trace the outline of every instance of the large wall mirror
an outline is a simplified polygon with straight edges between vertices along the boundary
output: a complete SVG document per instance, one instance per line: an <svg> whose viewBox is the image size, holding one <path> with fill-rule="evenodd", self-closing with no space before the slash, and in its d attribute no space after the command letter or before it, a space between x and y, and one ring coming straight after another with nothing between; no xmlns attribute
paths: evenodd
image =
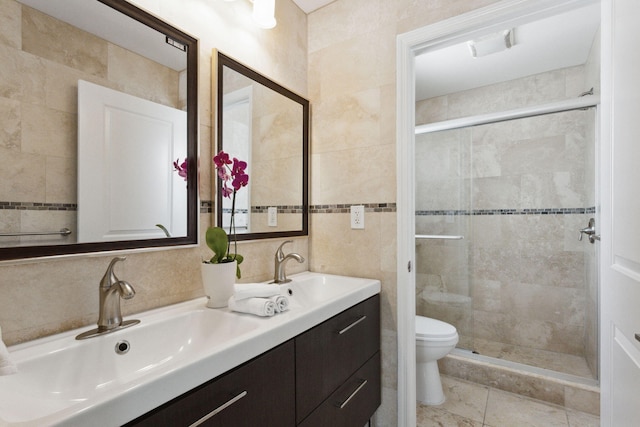
<svg viewBox="0 0 640 427"><path fill-rule="evenodd" d="M214 51L212 57L217 59L217 80L214 85L217 89L216 117L217 127L217 151L223 150L232 157L248 162L249 186L238 191L235 203L235 226L238 240L248 240L308 235L308 160L309 138L309 101L222 53ZM222 197L221 181L216 178L217 198L215 224L229 230L231 199Z"/></svg>
<svg viewBox="0 0 640 427"><path fill-rule="evenodd" d="M197 75L198 47L196 39L123 0L5 0L0 18L0 259L4 260L139 248L197 244L198 199L197 190Z"/></svg>

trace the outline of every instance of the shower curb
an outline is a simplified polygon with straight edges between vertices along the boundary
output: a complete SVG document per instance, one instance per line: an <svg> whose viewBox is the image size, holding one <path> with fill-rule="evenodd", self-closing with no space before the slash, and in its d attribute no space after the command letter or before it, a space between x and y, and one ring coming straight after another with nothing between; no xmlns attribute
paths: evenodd
<svg viewBox="0 0 640 427"><path fill-rule="evenodd" d="M439 360L439 367L442 374L550 403L567 408L599 416L600 398L600 389L596 380L587 379L553 372L516 363L474 354L470 352L457 349L444 358Z"/></svg>

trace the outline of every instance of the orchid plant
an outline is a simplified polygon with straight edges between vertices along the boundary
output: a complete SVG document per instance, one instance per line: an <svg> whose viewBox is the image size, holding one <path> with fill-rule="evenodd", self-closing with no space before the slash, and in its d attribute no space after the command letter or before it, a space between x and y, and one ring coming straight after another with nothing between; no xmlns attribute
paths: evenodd
<svg viewBox="0 0 640 427"><path fill-rule="evenodd" d="M208 227L206 234L206 243L210 249L214 252L214 256L209 260L204 262L213 263L223 263L237 261L237 265L236 274L237 278L241 278L241 274L239 266L243 260L243 256L237 253L237 240L235 226L235 211L236 193L243 187L248 186L249 176L245 172L247 167L247 163L236 158L230 159L229 155L221 150L213 159L217 174L222 184L221 188L222 196L232 200L232 204L229 230L228 234L220 227ZM233 236L233 255L231 252L231 241L228 236Z"/></svg>

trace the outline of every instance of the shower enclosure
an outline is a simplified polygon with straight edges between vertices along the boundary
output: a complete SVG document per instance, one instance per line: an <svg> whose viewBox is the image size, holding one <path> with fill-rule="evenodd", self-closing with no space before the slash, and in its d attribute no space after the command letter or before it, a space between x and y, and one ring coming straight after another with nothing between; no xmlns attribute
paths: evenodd
<svg viewBox="0 0 640 427"><path fill-rule="evenodd" d="M596 247L579 232L596 216L595 171L595 108L584 108L519 118L478 125L449 126L445 131L432 126L418 132L415 142L416 206L416 314L443 320L457 327L460 337L459 348L484 355L591 379L598 379L598 323Z"/></svg>

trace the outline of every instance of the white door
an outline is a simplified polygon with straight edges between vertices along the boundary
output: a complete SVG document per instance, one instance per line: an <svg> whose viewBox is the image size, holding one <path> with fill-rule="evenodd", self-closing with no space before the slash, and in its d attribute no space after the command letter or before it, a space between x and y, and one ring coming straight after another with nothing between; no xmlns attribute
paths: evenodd
<svg viewBox="0 0 640 427"><path fill-rule="evenodd" d="M165 232L155 225L160 223L174 237L186 236L187 195L186 182L174 171L173 162L177 160L181 163L186 158L186 112L84 81L78 81L78 242L87 242L160 238L165 237Z"/></svg>
<svg viewBox="0 0 640 427"><path fill-rule="evenodd" d="M640 16L640 2L636 0L604 0L603 4L602 89L601 212L602 224L601 261L601 422L603 426L620 427L640 425L640 334L640 300L640 28L637 23Z"/></svg>

